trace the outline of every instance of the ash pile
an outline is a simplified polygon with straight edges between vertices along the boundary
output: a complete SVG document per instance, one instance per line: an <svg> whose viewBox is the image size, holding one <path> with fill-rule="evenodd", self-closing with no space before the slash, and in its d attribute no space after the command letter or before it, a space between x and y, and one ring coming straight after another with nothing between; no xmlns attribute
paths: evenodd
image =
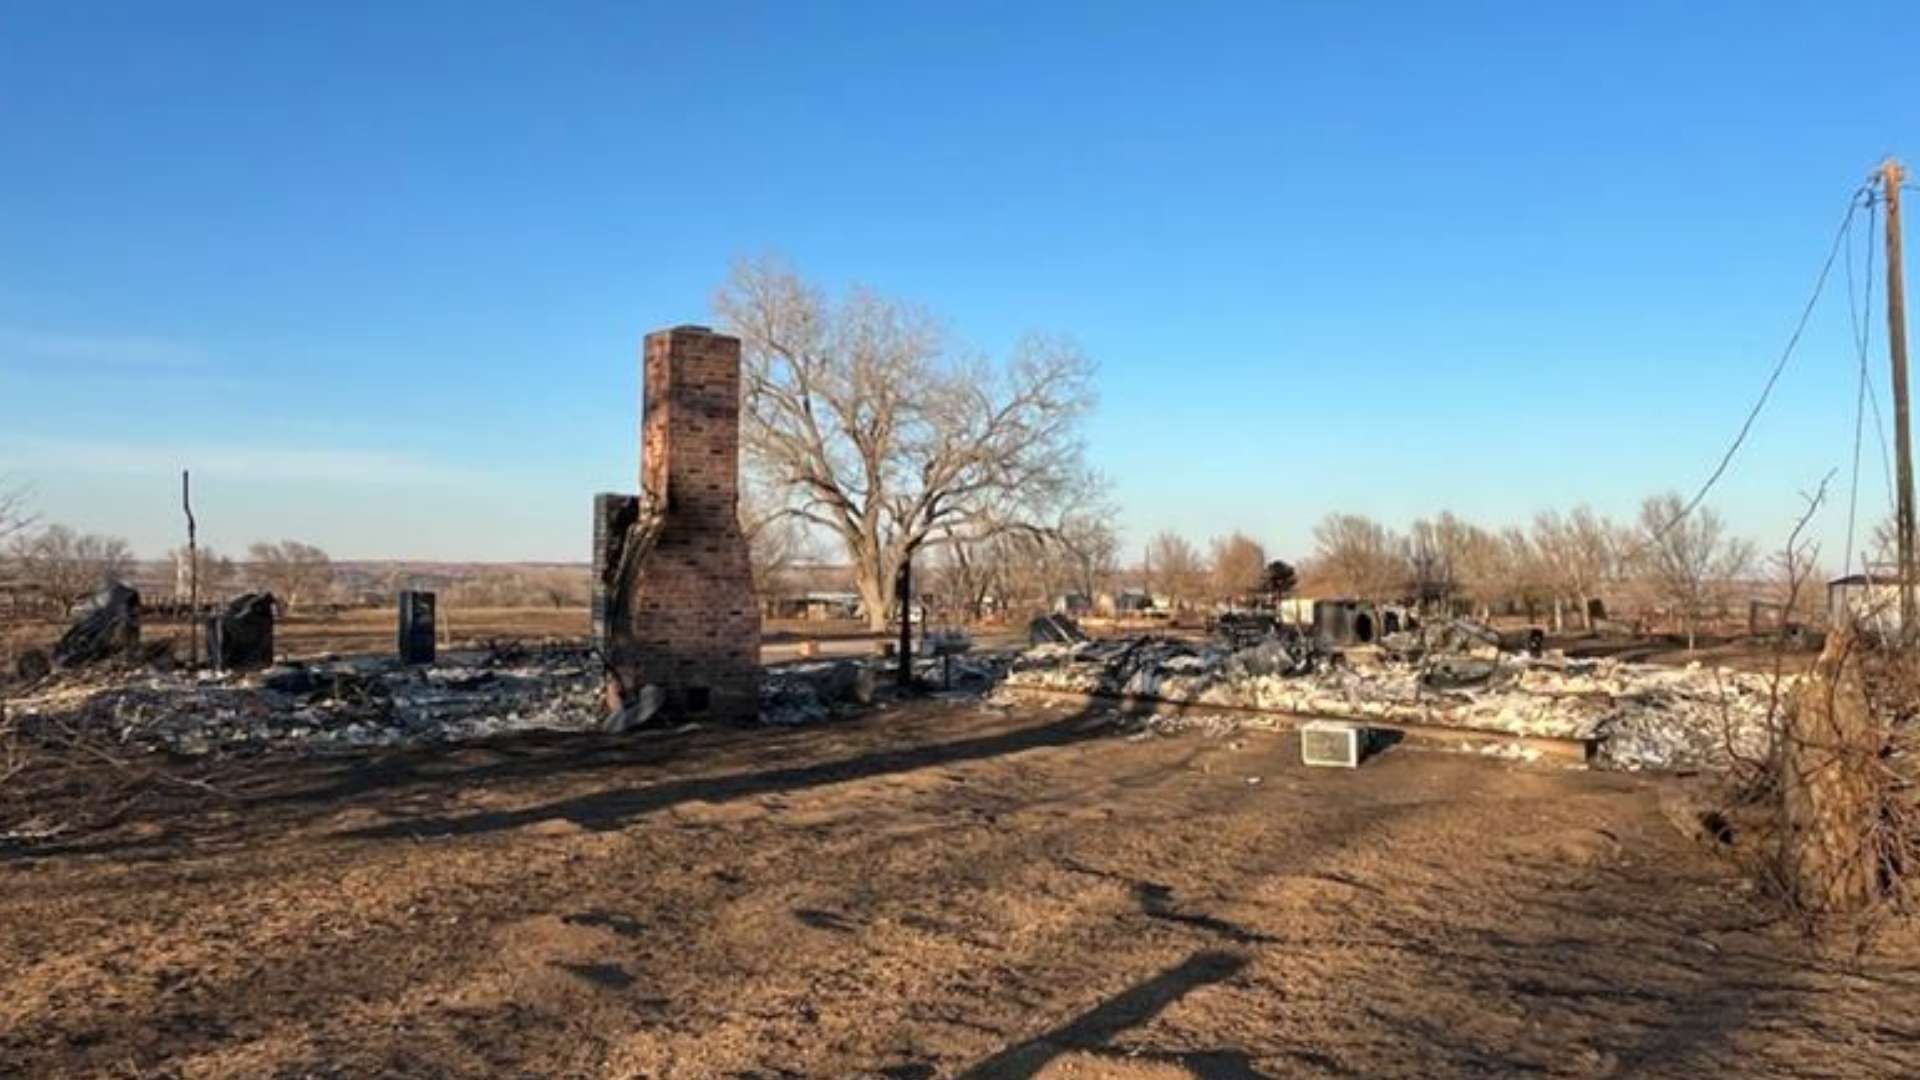
<svg viewBox="0 0 1920 1080"><path fill-rule="evenodd" d="M126 658L61 669L41 676L6 700L5 715L14 733L32 740L38 733L68 743L78 736L132 749L189 755L256 752L272 747L312 751L450 743L528 731L598 732L671 722L671 716L607 716L604 666L598 653L586 646L504 646L446 654L433 666L405 664L397 658L361 657L280 664L252 672L193 671ZM892 659L862 659L791 665L768 670L762 689L760 722L777 725L825 722L867 709L896 692ZM918 656L913 663L918 682L937 696L981 696L1004 675L1007 657L979 654L967 656Z"/></svg>
<svg viewBox="0 0 1920 1080"><path fill-rule="evenodd" d="M897 660L889 657L862 657L830 661L792 663L766 669L762 685L760 718L763 723L782 725L817 723L850 716L897 696ZM952 640L929 635L911 664L917 688L936 698L979 698L989 693L1004 679L1015 658L1011 653L956 650Z"/></svg>
<svg viewBox="0 0 1920 1080"><path fill-rule="evenodd" d="M1581 740L1595 745L1595 766L1620 769L1715 770L1766 756L1776 708L1788 688L1768 676L1692 665L1684 668L1569 658L1538 649L1540 639L1509 641L1468 619L1420 631L1390 635L1377 646L1335 649L1312 635L1282 627L1249 642L1243 633L1223 634L1210 643L1151 636L1035 645L1015 659L1002 693L1042 690L1385 724L1422 725L1512 736Z"/></svg>
<svg viewBox="0 0 1920 1080"><path fill-rule="evenodd" d="M409 666L391 658L356 658L280 665L249 673L193 672L107 665L65 670L46 677L7 702L7 716L29 739L39 730L89 736L126 747L189 755L256 750L275 745L312 749L431 744L530 730L598 730L603 718L603 669L595 653L580 647L507 648L450 656L438 667Z"/></svg>

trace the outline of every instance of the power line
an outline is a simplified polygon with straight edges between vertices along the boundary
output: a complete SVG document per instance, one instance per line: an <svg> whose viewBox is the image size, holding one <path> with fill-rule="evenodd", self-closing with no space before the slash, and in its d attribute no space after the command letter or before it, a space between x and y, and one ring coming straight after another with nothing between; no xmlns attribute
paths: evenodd
<svg viewBox="0 0 1920 1080"><path fill-rule="evenodd" d="M1848 312L1852 335L1858 354L1858 383L1852 454L1852 465L1843 573L1851 574L1857 518L1857 505L1865 405L1871 384L1869 372L1869 348L1872 321L1870 315L1873 291L1874 249L1872 238L1877 217L1877 207L1869 194L1868 203L1869 218L1865 259L1865 289L1856 308L1851 229L1846 236L1847 255L1846 272L1848 295ZM1880 427L1877 400L1875 396L1876 435L1880 438L1883 453L1882 462L1886 468L1884 430Z"/></svg>
<svg viewBox="0 0 1920 1080"><path fill-rule="evenodd" d="M1848 235L1855 213L1862 203L1863 186L1850 195L1844 215L1806 303L1793 330L1760 393L1752 405L1734 438L1711 473L1689 501L1665 524L1647 539L1646 544L1657 542L1695 510L1725 473L1752 428L1803 335L1834 264Z"/></svg>
<svg viewBox="0 0 1920 1080"><path fill-rule="evenodd" d="M1880 446L1883 471L1883 482L1888 502L1889 513L1893 513L1895 508L1895 500L1891 449L1887 441L1886 431L1887 425L1879 407L1876 384L1870 377L1867 384L1867 395L1869 407L1873 415L1875 423L1874 429Z"/></svg>

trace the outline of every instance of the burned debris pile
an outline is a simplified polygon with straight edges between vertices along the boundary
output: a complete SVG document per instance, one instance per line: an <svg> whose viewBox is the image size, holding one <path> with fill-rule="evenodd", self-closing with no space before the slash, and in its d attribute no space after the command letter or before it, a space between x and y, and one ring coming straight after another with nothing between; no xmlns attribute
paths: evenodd
<svg viewBox="0 0 1920 1080"><path fill-rule="evenodd" d="M598 652L583 646L497 644L487 649L443 654L434 666L411 665L396 657L362 657L279 664L259 670L195 671L108 662L48 673L7 700L5 709L14 736L32 740L38 731L64 743L81 736L107 746L190 755L251 752L273 747L311 751L456 742L533 730L586 732L624 730L688 720L670 709L624 709L608 718L604 666ZM861 711L892 690L892 660L862 658L769 668L761 686L759 722L782 725L819 722ZM1003 657L978 655L916 658L915 673L927 688L975 696L987 692L1006 669Z"/></svg>
<svg viewBox="0 0 1920 1080"><path fill-rule="evenodd" d="M99 668L58 673L9 701L7 711L25 737L49 725L129 748L197 755L217 751L241 751L275 745L310 748L386 746L459 740L530 729L581 730L598 727L602 716L601 667L590 651L573 647L468 656L435 668L410 667L390 658L358 658L275 666L247 673Z"/></svg>
<svg viewBox="0 0 1920 1080"><path fill-rule="evenodd" d="M94 595L53 649L52 661L62 667L80 666L135 652L139 648L141 599L139 591L118 582L111 582Z"/></svg>
<svg viewBox="0 0 1920 1080"><path fill-rule="evenodd" d="M1765 755L1777 699L1768 676L1690 666L1675 668L1504 651L1496 640L1470 633L1440 649L1441 636L1392 636L1380 647L1332 649L1310 634L1282 632L1240 647L1230 636L1210 644L1153 637L1036 646L1019 656L1004 684L1006 694L1037 690L1384 724L1460 729L1464 732L1587 742L1595 747L1595 764L1614 768L1717 769Z"/></svg>
<svg viewBox="0 0 1920 1080"><path fill-rule="evenodd" d="M871 657L795 664L766 669L761 692L760 722L781 725L820 722L856 713L895 693L895 659ZM989 693L1004 677L1013 656L997 652L972 652L963 654L932 648L913 659L915 682L936 695L972 698Z"/></svg>

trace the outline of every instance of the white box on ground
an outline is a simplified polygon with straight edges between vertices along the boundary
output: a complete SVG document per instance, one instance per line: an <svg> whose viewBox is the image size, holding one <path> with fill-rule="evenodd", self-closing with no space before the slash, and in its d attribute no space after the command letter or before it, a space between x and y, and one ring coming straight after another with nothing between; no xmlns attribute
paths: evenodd
<svg viewBox="0 0 1920 1080"><path fill-rule="evenodd" d="M1301 725L1299 729L1303 765L1357 768L1362 753L1364 729L1352 724L1335 721L1311 721Z"/></svg>

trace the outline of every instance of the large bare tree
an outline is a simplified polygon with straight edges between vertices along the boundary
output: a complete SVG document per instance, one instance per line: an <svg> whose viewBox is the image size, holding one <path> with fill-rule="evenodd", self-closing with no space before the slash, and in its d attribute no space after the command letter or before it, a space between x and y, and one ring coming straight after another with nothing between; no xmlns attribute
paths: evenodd
<svg viewBox="0 0 1920 1080"><path fill-rule="evenodd" d="M1583 627L1592 630L1591 601L1598 593L1599 586L1614 575L1622 548L1621 529L1583 504L1564 517L1555 511L1535 515L1531 539L1553 585L1555 630L1563 629L1563 601L1572 602L1581 614Z"/></svg>
<svg viewBox="0 0 1920 1080"><path fill-rule="evenodd" d="M15 535L12 547L15 564L22 578L69 614L81 602L110 580L124 579L133 567L132 551L124 539L97 534L82 534L67 526L56 524L36 532Z"/></svg>
<svg viewBox="0 0 1920 1080"><path fill-rule="evenodd" d="M1505 545L1492 533L1445 510L1432 518L1416 520L1409 530L1405 547L1409 580L1416 600L1442 613L1452 613L1457 603L1465 602L1483 613L1494 601L1504 598L1508 587L1509 558Z"/></svg>
<svg viewBox="0 0 1920 1080"><path fill-rule="evenodd" d="M1215 598L1232 602L1260 592L1267 567L1266 553L1260 544L1240 531L1236 531L1228 536L1212 539L1210 547L1210 571L1212 591Z"/></svg>
<svg viewBox="0 0 1920 1080"><path fill-rule="evenodd" d="M1334 513L1327 516L1315 528L1317 572L1327 578L1337 587L1361 599L1377 601L1391 599L1403 591L1409 580L1410 572L1401 541L1387 527L1362 515Z"/></svg>
<svg viewBox="0 0 1920 1080"><path fill-rule="evenodd" d="M837 536L845 545L870 624L878 630L890 619L896 571L925 546L1019 531L1046 531L1059 522L1059 508L1089 482L1080 441L1080 422L1092 404L1090 362L1071 344L1039 337L1022 339L1005 365L955 358L935 320L917 308L859 289L836 302L776 261L739 263L714 300L720 320L743 341L743 443L750 466L788 496L786 511Z"/></svg>
<svg viewBox="0 0 1920 1080"><path fill-rule="evenodd" d="M1713 606L1723 588L1752 568L1756 550L1750 541L1728 535L1723 520L1711 509L1701 507L1682 517L1685 504L1677 492L1646 498L1640 511L1640 543L1635 553L1638 564L1683 622L1690 652L1695 647L1698 624L1706 611Z"/></svg>
<svg viewBox="0 0 1920 1080"><path fill-rule="evenodd" d="M277 543L257 542L249 547L249 575L256 584L272 592L282 605L289 609L324 598L332 587L333 571L331 561L325 552L318 547L297 541L287 540Z"/></svg>
<svg viewBox="0 0 1920 1080"><path fill-rule="evenodd" d="M1149 540L1143 559L1143 577L1151 594L1167 596L1174 609L1179 609L1200 595L1205 587L1205 568L1203 560L1194 546L1183 537L1171 531L1163 531Z"/></svg>
<svg viewBox="0 0 1920 1080"><path fill-rule="evenodd" d="M196 571L199 594L202 601L222 596L230 590L237 580L237 568L233 560L208 547L198 545L192 553L193 567ZM176 592L181 598L185 597L190 585L189 550L183 545L167 552L167 558L174 571Z"/></svg>

